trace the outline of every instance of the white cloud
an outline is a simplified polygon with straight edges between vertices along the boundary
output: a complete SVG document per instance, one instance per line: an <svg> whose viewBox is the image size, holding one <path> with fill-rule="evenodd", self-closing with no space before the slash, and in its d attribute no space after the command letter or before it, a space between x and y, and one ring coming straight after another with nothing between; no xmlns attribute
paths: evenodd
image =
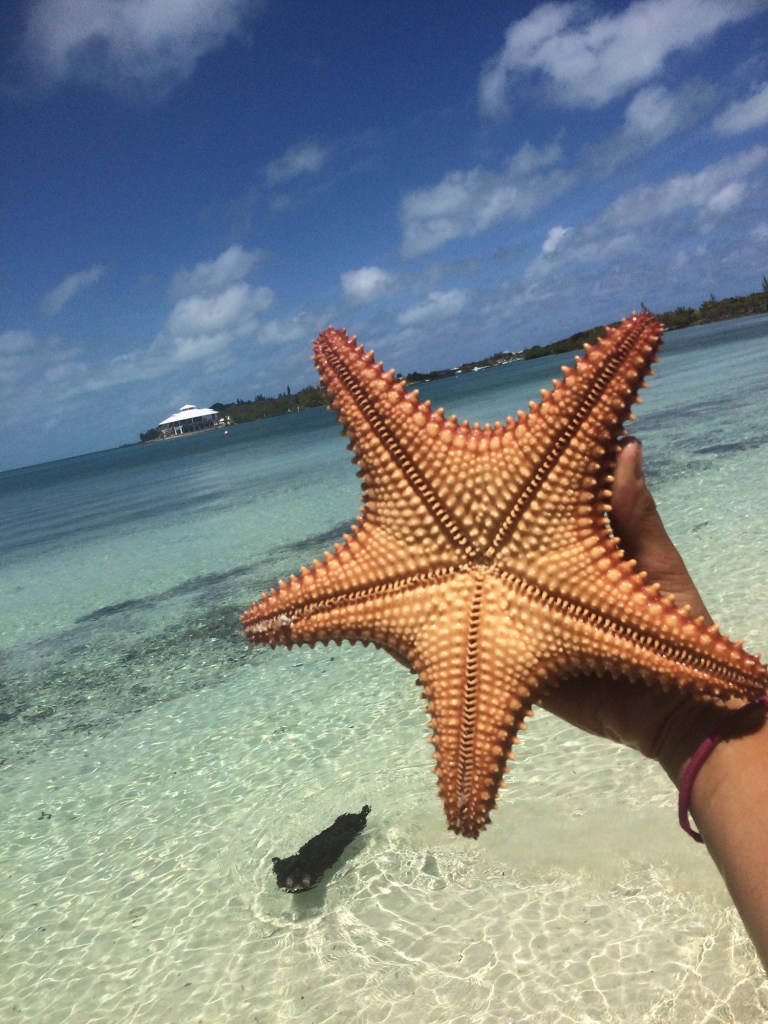
<svg viewBox="0 0 768 1024"><path fill-rule="evenodd" d="M56 314L66 305L75 294L100 280L106 269L100 265L95 265L88 269L69 275L44 296L42 303L43 312L49 316Z"/></svg>
<svg viewBox="0 0 768 1024"><path fill-rule="evenodd" d="M13 364L8 363L6 370L24 378L29 394L48 395L47 401L58 404L65 403L81 395L142 381L156 380L193 361L203 364L194 371L199 377L230 362L235 342L262 343L260 315L273 306L275 298L270 288L238 282L216 293L185 296L175 303L162 328L152 342L105 362L85 361L79 348L64 345L59 339L37 337L26 331L8 332L0 337L0 384L2 384L3 354L15 357ZM8 376L4 383L13 382Z"/></svg>
<svg viewBox="0 0 768 1024"><path fill-rule="evenodd" d="M256 288L244 282L229 286L223 291L214 295L195 295L181 299L174 307L166 326L170 333L197 334L234 330L242 334L242 325L249 322L253 316L269 308L274 298L271 290L265 287Z"/></svg>
<svg viewBox="0 0 768 1024"><path fill-rule="evenodd" d="M393 274L377 266L366 266L341 274L341 283L345 298L356 304L360 304L375 300L388 293L393 287L396 280Z"/></svg>
<svg viewBox="0 0 768 1024"><path fill-rule="evenodd" d="M29 330L8 330L0 333L0 401L12 420L27 417L30 404L42 403L46 406L56 402L67 381L83 375L82 352L77 346L67 345L56 335L38 335Z"/></svg>
<svg viewBox="0 0 768 1024"><path fill-rule="evenodd" d="M171 295L182 296L190 294L209 294L217 292L236 282L240 281L247 276L261 255L257 250L247 251L239 245L232 245L214 260L198 262L191 270L183 269L175 275L171 284Z"/></svg>
<svg viewBox="0 0 768 1024"><path fill-rule="evenodd" d="M702 111L711 101L714 88L705 82L698 81L688 83L675 93L661 85L651 85L641 88L631 99L625 108L623 123L618 130L589 147L588 160L598 177L605 177L614 172L619 165L629 160L636 161L640 154L656 146L679 131L687 130L700 116Z"/></svg>
<svg viewBox="0 0 768 1024"><path fill-rule="evenodd" d="M282 379L293 353L292 339L299 336L308 341L318 329L317 316L295 317L295 323L264 321L263 316L277 302L271 289L241 279L254 262L253 254L234 246L215 258L178 273L174 279L177 298L154 338L110 360L54 335L44 335L28 330L0 330L0 406L4 410L6 426L28 420L30 404L44 410L46 419L39 422L54 427L66 418L80 420L87 414L97 419L105 399L96 398L103 390L112 392L110 408L123 408L128 421L144 403L153 388L159 395L161 380L187 397L191 381L198 392L203 386L210 396L217 393L224 398L231 394L233 365L237 359L243 367L236 379L242 381L244 373L264 373L264 365L279 364L279 374ZM309 363L307 346L302 351L301 371L306 373ZM151 423L154 412L148 410L147 421L136 425L137 432ZM262 355L258 361L252 358L257 345ZM319 320L329 323L327 311Z"/></svg>
<svg viewBox="0 0 768 1024"><path fill-rule="evenodd" d="M758 5L749 0L635 0L622 10L589 18L587 13L596 8L572 2L541 4L525 17L512 23L507 30L503 49L485 65L479 81L479 99L481 110L488 115L498 115L506 110L509 83L512 78L543 78L550 101L562 106L597 108L658 76L671 54L704 42L727 24L742 20L755 11Z"/></svg>
<svg viewBox="0 0 768 1024"><path fill-rule="evenodd" d="M29 351L34 348L34 339L35 337L31 331L26 330L8 330L0 333L0 355L16 355L16 354Z"/></svg>
<svg viewBox="0 0 768 1024"><path fill-rule="evenodd" d="M713 127L722 134L736 134L752 130L768 124L768 81L746 100L734 102L714 120Z"/></svg>
<svg viewBox="0 0 768 1024"><path fill-rule="evenodd" d="M746 193L746 185L742 180L726 184L710 196L702 206L706 211L719 215L724 214L742 203Z"/></svg>
<svg viewBox="0 0 768 1024"><path fill-rule="evenodd" d="M331 152L330 147L323 147L311 139L291 147L280 157L273 160L266 165L265 172L267 179L270 184L284 183L303 174L317 173L324 166Z"/></svg>
<svg viewBox="0 0 768 1024"><path fill-rule="evenodd" d="M447 291L431 291L425 300L404 310L398 317L398 322L404 326L411 326L435 319L442 319L453 316L462 310L468 303L470 296L469 291L464 289L454 289Z"/></svg>
<svg viewBox="0 0 768 1024"><path fill-rule="evenodd" d="M31 5L26 30L26 55L33 68L46 79L58 83L70 78L88 82L118 92L136 90L161 96L192 74L199 59L206 53L223 45L227 38L239 31L247 17L261 5L261 0L102 0L37 0Z"/></svg>
<svg viewBox="0 0 768 1024"><path fill-rule="evenodd" d="M35 338L30 330L8 330L0 333L0 387L11 387L22 377L27 359L34 352L35 344Z"/></svg>
<svg viewBox="0 0 768 1024"><path fill-rule="evenodd" d="M556 251L559 246L566 235L571 229L560 226L553 226L550 230L545 241L542 246L541 252L545 254L550 254Z"/></svg>
<svg viewBox="0 0 768 1024"><path fill-rule="evenodd" d="M632 99L625 112L625 121L624 130L629 135L637 133L643 136L649 136L655 139L667 137L678 126L679 118L673 96L664 86L650 86L640 90Z"/></svg>
<svg viewBox="0 0 768 1024"><path fill-rule="evenodd" d="M258 254L233 245L213 260L200 262L190 270L179 271L173 279L171 291L176 300L154 340L109 361L85 361L79 348L64 345L59 339L35 337L28 332L7 332L0 340L0 371L3 366L3 355L7 355L6 371L22 374L31 394L46 388L51 401L61 405L81 395L142 381L157 380L194 361L199 363L194 372L200 377L227 365L231 361L235 344L262 344L262 315L276 303L272 289L242 280L257 260Z"/></svg>
<svg viewBox="0 0 768 1024"><path fill-rule="evenodd" d="M742 223L745 212L737 213L751 195L757 200L763 192L760 170L768 160L768 146L755 146L749 150L729 156L695 172L675 175L662 182L637 186L609 204L597 217L560 235L556 247L544 248L525 270L525 281L530 285L567 291L575 284L593 297L605 290L628 290L632 301L637 302L644 297L636 293L637 285L662 291L669 289L669 280L679 278L679 272L671 273L676 261L693 259L697 265L720 266L715 251L727 252L733 244L732 232L742 239L746 233ZM716 232L714 227L730 218L731 226L723 232ZM702 239L711 240L697 252ZM738 249L747 249L741 241Z"/></svg>
<svg viewBox="0 0 768 1024"><path fill-rule="evenodd" d="M506 168L500 173L477 167L467 171L450 171L436 186L411 192L404 197L401 204L401 218L404 233L402 250L405 257L411 257L435 250L450 240L479 234L507 217L523 218L544 205L567 189L573 180L570 173L557 168L547 170L560 159L560 149L555 143L540 150L526 143L508 160Z"/></svg>
<svg viewBox="0 0 768 1024"><path fill-rule="evenodd" d="M238 245L232 245L211 261L200 261L191 269L181 269L172 279L170 293L177 300L151 348L152 352L173 363L214 357L225 358L233 342L240 338L256 338L262 313L271 308L276 301L273 291L265 286L256 286L244 280L262 255L258 250L249 251Z"/></svg>
<svg viewBox="0 0 768 1024"><path fill-rule="evenodd" d="M255 336L258 326L258 315L271 307L274 302L274 293L267 287L255 287L245 282L231 285L217 294L187 296L176 303L159 338L159 344L174 361L187 361L225 353L235 339L249 335Z"/></svg>
<svg viewBox="0 0 768 1024"><path fill-rule="evenodd" d="M725 212L741 201L746 193L745 180L768 159L768 148L756 145L751 149L725 158L708 166L697 172L677 175L660 184L640 186L614 201L608 208L605 217L614 230L637 225L645 221L668 217L686 208L704 214Z"/></svg>
<svg viewBox="0 0 768 1024"><path fill-rule="evenodd" d="M334 321L334 313L331 309L319 310L306 309L289 317L267 321L259 328L258 339L259 344L265 347L281 349L286 343L301 341L308 345L310 340L320 332L323 327ZM306 360L308 356L308 348L302 351L300 358Z"/></svg>
<svg viewBox="0 0 768 1024"><path fill-rule="evenodd" d="M538 64L548 65L551 59L547 54L553 40L557 39L568 27L569 20L575 13L575 4L565 3L546 3L537 7L525 18L511 23L505 34L505 41L501 52L487 62L481 74L479 84L479 99L481 110L488 115L498 115L506 110L507 81L511 73L532 70Z"/></svg>

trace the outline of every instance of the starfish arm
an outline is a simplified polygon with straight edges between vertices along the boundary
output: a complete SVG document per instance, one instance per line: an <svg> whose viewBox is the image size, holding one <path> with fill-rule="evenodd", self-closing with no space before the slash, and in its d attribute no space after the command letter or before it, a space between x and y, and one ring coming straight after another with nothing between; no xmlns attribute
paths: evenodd
<svg viewBox="0 0 768 1024"><path fill-rule="evenodd" d="M547 637L557 637L555 645L549 640L551 656L547 665L545 648L541 648L547 668L546 685L552 685L569 676L593 673L623 676L633 681L657 684L666 689L679 689L699 699L723 700L733 697L755 700L768 690L768 667L720 632L664 596L656 585L651 585L627 563L605 555L600 561L600 571L581 583L578 598L557 595L532 582L506 582L512 590L520 588L538 604L537 616L547 623Z"/></svg>
<svg viewBox="0 0 768 1024"><path fill-rule="evenodd" d="M609 510L610 485L623 426L661 343L661 324L648 313L623 320L618 328L609 328L596 345L588 345L572 367L563 367L564 378L555 382L552 391L544 391L541 403L531 403L531 412L520 416L514 433L518 459L524 457L530 466L527 480L501 516L487 555L504 561L504 550L511 547L515 552L539 551L561 541L560 524L592 531L605 525L603 521Z"/></svg>
<svg viewBox="0 0 768 1024"><path fill-rule="evenodd" d="M368 519L410 545L428 543L462 557L475 558L487 542L486 536L496 523L499 504L518 489L523 474L514 440L514 423L474 426L445 417L442 409L433 410L428 401L420 402L416 391L407 391L403 381L395 379L394 371L384 372L380 363L344 332L328 329L315 341L315 362L333 407L337 412L362 476L364 508Z"/></svg>
<svg viewBox="0 0 768 1024"><path fill-rule="evenodd" d="M458 834L476 838L489 821L509 758L530 710L536 686L536 653L524 631L514 628L508 589L490 573L478 569L452 578L449 586L441 589L441 615L426 622L417 635L413 665L422 686L433 733L438 784L449 827Z"/></svg>
<svg viewBox="0 0 768 1024"><path fill-rule="evenodd" d="M473 838L488 824L511 752L533 704L550 687L590 673L627 677L633 681L686 691L696 698L723 699L732 695L754 700L768 689L768 670L759 660L658 593L658 589L645 586L639 576L615 576L610 585L636 607L614 617L602 610L608 606L601 594L596 594L593 607L556 598L533 583L498 576L491 570L476 569L451 578L439 591L440 616L428 618L418 632L413 665L423 687L433 730L439 789L450 829Z"/></svg>
<svg viewBox="0 0 768 1024"><path fill-rule="evenodd" d="M407 392L403 381L395 379L394 371L384 372L381 364L344 332L329 328L315 341L315 361L332 406L338 413L363 479L363 494L366 513L373 523L401 536L407 522L407 532L403 539L410 543L430 537L455 549L464 547L468 541L444 506L427 468L430 458L440 446L438 439L446 424L442 410L433 411L428 402L420 403L415 392Z"/></svg>
<svg viewBox="0 0 768 1024"><path fill-rule="evenodd" d="M241 616L245 632L251 642L288 645L347 640L375 644L397 652L403 660L408 660L414 633L425 612L439 616L439 600L434 593L450 572L450 563L441 567L428 548L403 546L380 529L363 524L321 560L303 568L287 582L283 581Z"/></svg>

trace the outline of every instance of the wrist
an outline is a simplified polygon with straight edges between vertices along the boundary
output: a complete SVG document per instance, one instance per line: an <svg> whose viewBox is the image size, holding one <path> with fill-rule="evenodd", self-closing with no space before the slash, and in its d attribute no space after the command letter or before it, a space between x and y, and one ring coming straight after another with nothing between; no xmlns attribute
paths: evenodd
<svg viewBox="0 0 768 1024"><path fill-rule="evenodd" d="M709 851L720 871L764 965L768 970L768 888L765 871L768 836L768 701L764 696L762 700L751 705L735 718L736 731L716 743L696 774L690 796L690 809Z"/></svg>
<svg viewBox="0 0 768 1024"><path fill-rule="evenodd" d="M665 719L655 738L654 750L650 754L659 762L675 785L679 789L692 757L710 737L726 734L736 711L747 705L745 701L738 699L731 700L727 704L695 703L686 696L681 696ZM748 731L765 718L765 709L757 709L755 718L743 722L744 731Z"/></svg>
<svg viewBox="0 0 768 1024"><path fill-rule="evenodd" d="M746 704L731 713L730 717L702 742L687 763L681 779L678 805L680 825L694 840L700 842L704 841L700 833L692 828L689 817L691 807L693 786L704 769L709 758L714 755L719 746L725 753L730 741L743 740L760 730L765 721L766 709L768 709L768 696L764 695L760 700ZM727 769L727 753L722 757L718 759L720 770L714 774L709 786L705 786L706 778L699 787L699 791L706 790L711 798L713 794L711 782L719 779L727 784L734 779L733 771ZM738 757L744 757L745 748L728 748L728 753L736 752Z"/></svg>

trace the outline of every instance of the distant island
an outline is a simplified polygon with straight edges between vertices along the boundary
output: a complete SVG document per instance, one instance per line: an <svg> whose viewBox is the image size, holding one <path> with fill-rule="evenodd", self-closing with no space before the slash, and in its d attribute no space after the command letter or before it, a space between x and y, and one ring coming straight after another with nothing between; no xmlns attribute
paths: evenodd
<svg viewBox="0 0 768 1024"><path fill-rule="evenodd" d="M665 325L668 331L768 312L768 277L763 277L762 290L745 296L736 296L718 300L712 295L698 307L678 307L673 310L655 314ZM327 404L324 389L318 386L307 386L294 393L289 386L275 398L257 394L253 400L238 399L229 403L212 403L210 408L218 412L221 421L237 424L298 411ZM547 345L536 345L518 352L505 351L451 368L412 372L403 378L408 383L417 383L454 376L518 360L526 360L571 351L597 339L604 332L605 324L581 331ZM158 428L154 427L140 435L141 443L160 439ZM642 310L648 311L643 303Z"/></svg>

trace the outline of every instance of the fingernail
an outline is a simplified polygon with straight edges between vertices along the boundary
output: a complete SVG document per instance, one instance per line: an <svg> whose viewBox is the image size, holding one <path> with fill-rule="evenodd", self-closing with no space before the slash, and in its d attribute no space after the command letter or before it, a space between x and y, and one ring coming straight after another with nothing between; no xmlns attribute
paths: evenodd
<svg viewBox="0 0 768 1024"><path fill-rule="evenodd" d="M636 446L635 469L635 478L640 480L643 476L643 448L642 443L638 438L633 438Z"/></svg>
<svg viewBox="0 0 768 1024"><path fill-rule="evenodd" d="M641 479L643 476L643 451L640 439L632 435L628 435L621 439L621 448L632 447L634 450L634 473L635 479Z"/></svg>

